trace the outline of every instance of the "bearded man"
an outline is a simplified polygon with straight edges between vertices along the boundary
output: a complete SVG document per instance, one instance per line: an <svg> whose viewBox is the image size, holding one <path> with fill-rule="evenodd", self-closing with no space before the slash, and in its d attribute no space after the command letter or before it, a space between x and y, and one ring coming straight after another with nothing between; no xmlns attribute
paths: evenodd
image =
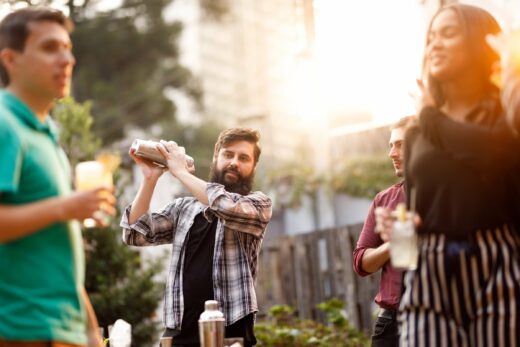
<svg viewBox="0 0 520 347"><path fill-rule="evenodd" d="M166 329L163 336L173 336L173 346L199 346L198 321L206 300L216 300L225 317L226 337L243 337L245 346L252 346L257 343L253 330L255 315L258 310L255 288L257 261L265 231L272 214L272 201L262 192L252 192L254 174L260 155L259 132L244 128L234 128L222 131L215 145L209 183L193 175L186 160L185 150L174 142L161 141L157 147L167 161L166 169L138 157L131 150L130 155L141 169L144 179L132 204L128 206L122 218L123 239L126 244L136 246L146 246L172 244L172 256L167 279L163 317ZM175 199L159 212L149 213L149 206L158 178L167 170L194 196Z"/></svg>

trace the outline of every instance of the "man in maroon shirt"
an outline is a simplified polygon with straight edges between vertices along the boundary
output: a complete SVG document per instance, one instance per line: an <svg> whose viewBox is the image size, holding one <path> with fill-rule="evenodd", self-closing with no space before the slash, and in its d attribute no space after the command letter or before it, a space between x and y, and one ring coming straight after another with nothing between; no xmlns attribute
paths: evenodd
<svg viewBox="0 0 520 347"><path fill-rule="evenodd" d="M379 233L375 230L376 226L375 210L379 207L394 209L398 203L405 202L404 181L400 182L377 194L370 207L353 256L354 269L359 276L366 276L382 269L379 292L376 296L375 301L380 307L372 338L372 346L398 346L399 338L398 327L396 319L396 314L399 304L401 293L401 285L402 273L391 266L390 261L388 235L386 231ZM413 117L409 116L402 119L392 127L389 143L390 149L389 154L395 170L395 174L399 177L403 177L402 146L406 127Z"/></svg>

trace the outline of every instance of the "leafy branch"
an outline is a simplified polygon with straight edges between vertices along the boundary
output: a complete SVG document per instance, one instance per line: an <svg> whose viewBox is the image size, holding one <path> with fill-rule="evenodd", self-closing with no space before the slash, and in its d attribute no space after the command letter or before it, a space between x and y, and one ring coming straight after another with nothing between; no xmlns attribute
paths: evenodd
<svg viewBox="0 0 520 347"><path fill-rule="evenodd" d="M317 305L318 309L326 313L327 317L327 324L322 324L316 321L299 319L294 315L295 311L293 307L285 305L276 305L271 308L269 312L269 319L255 324L255 334L257 337L259 347L306 346L318 346L323 347L342 346L349 347L368 346L369 340L364 334L350 325L344 314L345 303L338 299L333 299Z"/></svg>
<svg viewBox="0 0 520 347"><path fill-rule="evenodd" d="M353 157L344 161L333 174L331 183L333 191L359 197L365 197L371 199L380 191L397 182L397 179L391 163L386 155L377 155Z"/></svg>

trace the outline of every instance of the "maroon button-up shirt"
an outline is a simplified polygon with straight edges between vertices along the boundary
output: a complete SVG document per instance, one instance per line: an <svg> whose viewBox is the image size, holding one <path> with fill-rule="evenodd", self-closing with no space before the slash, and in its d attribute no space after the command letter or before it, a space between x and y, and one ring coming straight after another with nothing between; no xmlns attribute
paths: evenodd
<svg viewBox="0 0 520 347"><path fill-rule="evenodd" d="M378 207L385 207L393 209L400 203L405 202L404 182L400 182L377 194L370 207L365 221L356 247L353 254L353 265L356 273L361 276L366 276L370 274L362 269L362 259L366 249L379 247L383 242L379 235L375 231L376 222L375 217L375 209ZM402 272L393 268L388 260L382 268L379 291L374 301L381 307L386 309L397 310L399 304L401 293Z"/></svg>

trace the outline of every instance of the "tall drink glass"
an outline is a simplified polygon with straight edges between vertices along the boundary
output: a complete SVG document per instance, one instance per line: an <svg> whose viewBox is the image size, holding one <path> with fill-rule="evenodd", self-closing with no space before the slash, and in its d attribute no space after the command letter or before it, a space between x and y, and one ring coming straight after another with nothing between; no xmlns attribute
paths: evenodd
<svg viewBox="0 0 520 347"><path fill-rule="evenodd" d="M113 187L113 183L112 172L105 169L105 167L100 161L85 161L77 164L75 170L75 185L77 191L85 191L101 187L105 187L109 188ZM83 221L84 226L88 228L96 226L96 221L92 218L88 218ZM100 205L100 210L95 212L97 218L97 213L102 218L106 216L102 213L101 209L102 205Z"/></svg>
<svg viewBox="0 0 520 347"><path fill-rule="evenodd" d="M394 223L390 245L390 253L391 263L394 268L404 270L415 270L417 266L418 256L418 238L415 229L413 214L412 212L408 212L404 204L399 204L394 214L397 219Z"/></svg>

